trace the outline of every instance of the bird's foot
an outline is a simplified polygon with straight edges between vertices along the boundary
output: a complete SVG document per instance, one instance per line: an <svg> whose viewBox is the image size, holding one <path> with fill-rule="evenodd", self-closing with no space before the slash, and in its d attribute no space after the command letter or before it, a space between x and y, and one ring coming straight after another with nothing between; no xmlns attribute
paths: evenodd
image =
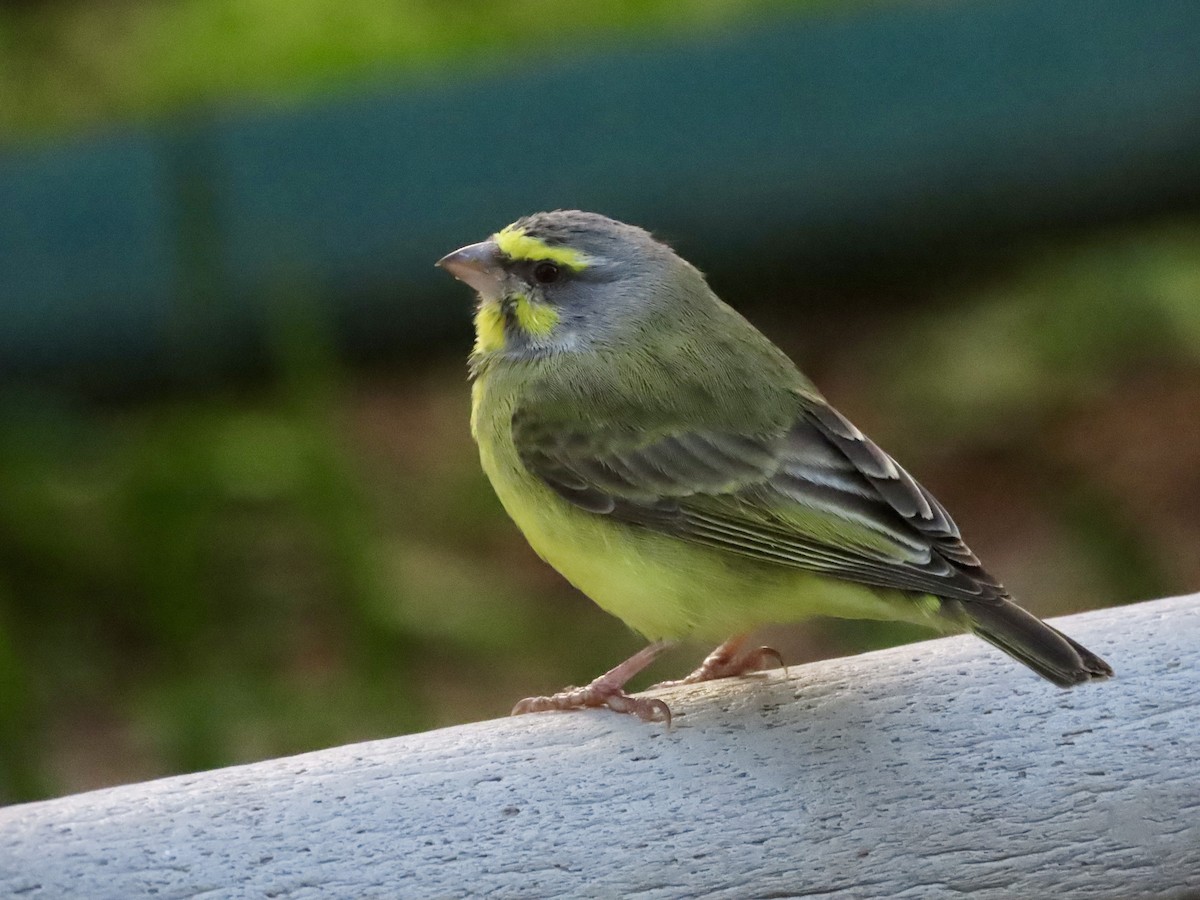
<svg viewBox="0 0 1200 900"><path fill-rule="evenodd" d="M662 641L649 645L641 651L584 687L569 688L552 695L525 698L516 704L511 715L548 711L562 711L591 708L606 707L620 713L635 715L644 721L663 721L671 725L671 711L665 702L656 699L633 697L625 692L624 687L627 681L651 663L666 646Z"/></svg>
<svg viewBox="0 0 1200 900"><path fill-rule="evenodd" d="M552 695L529 697L518 702L512 711L512 715L549 711L563 711L579 709L606 707L620 713L635 715L644 721L663 721L671 725L671 712L666 703L661 700L631 696L624 691L622 686L606 683L600 678L588 685L580 688L570 688Z"/></svg>
<svg viewBox="0 0 1200 900"><path fill-rule="evenodd" d="M721 644L693 672L681 679L659 683L653 686L654 689L692 684L729 677L735 677L762 670L770 663L786 669L781 654L773 648L764 646L743 652L741 648L747 639L747 635L739 635Z"/></svg>

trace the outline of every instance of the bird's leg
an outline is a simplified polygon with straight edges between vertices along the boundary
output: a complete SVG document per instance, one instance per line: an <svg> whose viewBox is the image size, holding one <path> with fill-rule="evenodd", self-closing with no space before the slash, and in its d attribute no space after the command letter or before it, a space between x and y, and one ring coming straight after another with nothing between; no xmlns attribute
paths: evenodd
<svg viewBox="0 0 1200 900"><path fill-rule="evenodd" d="M734 677L763 669L768 661L783 667L783 659L777 650L765 646L742 652L742 648L749 636L744 633L733 637L721 644L708 655L697 669L682 679L654 684L653 689L691 684L728 677Z"/></svg>
<svg viewBox="0 0 1200 900"><path fill-rule="evenodd" d="M511 715L554 710L570 710L606 706L617 712L634 714L645 721L663 720L670 726L671 716L669 707L662 700L630 697L624 690L625 684L646 667L668 646L668 642L658 641L648 645L636 654L583 687L566 689L553 695L526 698L517 703Z"/></svg>

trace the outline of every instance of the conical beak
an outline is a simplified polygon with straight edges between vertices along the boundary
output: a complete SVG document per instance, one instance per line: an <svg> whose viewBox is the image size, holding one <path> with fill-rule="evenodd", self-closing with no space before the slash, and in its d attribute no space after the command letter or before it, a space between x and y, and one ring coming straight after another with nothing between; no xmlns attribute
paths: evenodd
<svg viewBox="0 0 1200 900"><path fill-rule="evenodd" d="M457 279L465 283L484 296L495 296L501 293L504 270L500 263L500 254L496 244L492 239L463 247L441 258L435 265L444 269Z"/></svg>

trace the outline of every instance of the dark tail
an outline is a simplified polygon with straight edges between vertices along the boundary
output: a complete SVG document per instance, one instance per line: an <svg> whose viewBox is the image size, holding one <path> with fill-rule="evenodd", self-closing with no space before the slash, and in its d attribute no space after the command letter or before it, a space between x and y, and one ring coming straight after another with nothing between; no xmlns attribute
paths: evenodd
<svg viewBox="0 0 1200 900"><path fill-rule="evenodd" d="M1045 678L1062 687L1068 687L1093 679L1111 676L1114 672L1106 662L1069 637L1043 622L1011 601L963 603L961 609L975 634L1007 653Z"/></svg>

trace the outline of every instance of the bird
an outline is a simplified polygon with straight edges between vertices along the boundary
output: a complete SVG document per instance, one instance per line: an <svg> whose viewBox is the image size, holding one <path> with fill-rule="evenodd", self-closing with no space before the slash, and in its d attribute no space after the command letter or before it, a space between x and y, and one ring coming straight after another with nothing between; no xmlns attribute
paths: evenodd
<svg viewBox="0 0 1200 900"><path fill-rule="evenodd" d="M646 230L596 213L562 209L526 215L487 238L449 253L436 264L476 292L475 339L470 355L471 429L483 469L505 510L538 555L583 593L649 641L641 651L585 685L519 701L512 713L605 707L649 721L671 721L665 701L626 693L626 683L668 647L686 638L718 643L697 669L671 686L745 674L782 660L773 649L746 647L750 632L763 624L795 622L817 615L912 622L944 632L971 631L1056 685L1067 687L1113 674L1106 661L1016 604L965 543L955 522L934 496L830 404L780 348L714 293L699 270Z"/></svg>

